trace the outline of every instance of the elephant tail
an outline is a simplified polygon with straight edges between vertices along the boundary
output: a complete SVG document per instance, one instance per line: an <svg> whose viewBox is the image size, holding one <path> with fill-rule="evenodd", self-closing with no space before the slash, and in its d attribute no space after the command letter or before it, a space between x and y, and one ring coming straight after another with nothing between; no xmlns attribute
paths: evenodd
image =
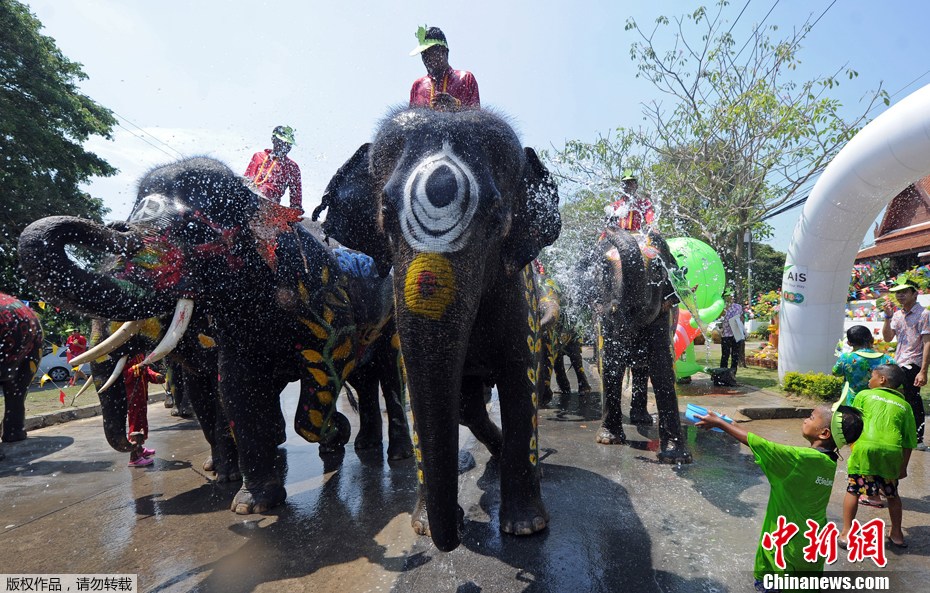
<svg viewBox="0 0 930 593"><path fill-rule="evenodd" d="M348 401L351 407L355 413L358 413L359 411L358 399L354 391L353 391L348 383L344 383L344 387L346 391Z"/></svg>

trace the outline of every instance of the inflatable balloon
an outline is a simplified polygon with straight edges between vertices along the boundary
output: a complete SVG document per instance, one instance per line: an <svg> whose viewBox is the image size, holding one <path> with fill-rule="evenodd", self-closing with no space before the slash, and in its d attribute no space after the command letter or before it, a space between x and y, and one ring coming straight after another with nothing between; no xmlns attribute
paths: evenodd
<svg viewBox="0 0 930 593"><path fill-rule="evenodd" d="M668 245L679 267L685 269L685 276L693 294L698 316L702 323L707 324L717 319L726 306L722 296L725 285L726 277L722 261L714 249L698 239L683 237L667 239ZM698 327L697 320L692 319L691 323L693 327Z"/></svg>
<svg viewBox="0 0 930 593"><path fill-rule="evenodd" d="M685 377L690 377L696 373L705 371L705 367L697 362L693 341L684 351L684 355L675 360L675 370L677 379L681 379Z"/></svg>
<svg viewBox="0 0 930 593"><path fill-rule="evenodd" d="M678 316L678 324L674 338L674 351L676 359L681 357L687 347L692 343L694 339L701 331L697 328L692 326L691 321L691 314L686 310L680 310Z"/></svg>
<svg viewBox="0 0 930 593"><path fill-rule="evenodd" d="M703 326L717 319L726 306L722 296L725 285L726 276L721 259L714 249L702 241L687 237L668 239L668 245L679 267L685 270L685 278L690 289L690 302L682 305L679 311L679 322L675 338L675 369L677 378L689 377L698 372L705 368L697 363L692 342L699 332L704 330ZM693 318L696 313L698 319Z"/></svg>

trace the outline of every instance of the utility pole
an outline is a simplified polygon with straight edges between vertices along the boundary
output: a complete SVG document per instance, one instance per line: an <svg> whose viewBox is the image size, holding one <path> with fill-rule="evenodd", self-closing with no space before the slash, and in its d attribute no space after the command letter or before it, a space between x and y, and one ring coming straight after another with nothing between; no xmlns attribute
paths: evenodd
<svg viewBox="0 0 930 593"><path fill-rule="evenodd" d="M744 241L747 245L747 297L746 301L751 308L752 303L751 301L752 297L752 277L751 273L752 255L752 236L751 231L747 230L744 235Z"/></svg>

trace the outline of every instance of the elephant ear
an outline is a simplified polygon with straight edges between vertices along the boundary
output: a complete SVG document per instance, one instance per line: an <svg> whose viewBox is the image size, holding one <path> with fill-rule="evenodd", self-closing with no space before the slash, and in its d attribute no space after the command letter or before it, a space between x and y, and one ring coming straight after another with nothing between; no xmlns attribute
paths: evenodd
<svg viewBox="0 0 930 593"><path fill-rule="evenodd" d="M504 244L503 257L506 270L511 273L524 267L537 257L542 248L552 244L558 238L561 228L561 220L558 207L559 199L557 187L549 172L532 148L525 147L525 161L519 194L510 231Z"/></svg>
<svg viewBox="0 0 930 593"><path fill-rule="evenodd" d="M310 217L316 221L324 209L329 209L326 218L322 225L324 233L346 247L365 253L373 258L382 277L386 276L391 267L391 260L386 239L379 223L380 204L378 199L379 191L370 172L369 163L370 142L360 147L350 159L340 167L327 186L320 206L315 209Z"/></svg>

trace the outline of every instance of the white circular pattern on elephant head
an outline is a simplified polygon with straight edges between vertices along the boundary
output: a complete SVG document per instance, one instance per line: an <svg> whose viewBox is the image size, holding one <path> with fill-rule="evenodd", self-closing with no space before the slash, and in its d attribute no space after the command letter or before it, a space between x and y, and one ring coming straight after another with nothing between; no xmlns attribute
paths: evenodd
<svg viewBox="0 0 930 593"><path fill-rule="evenodd" d="M163 215L167 209L168 198L161 194L150 194L145 196L132 212L129 218L129 222L145 222L157 219Z"/></svg>
<svg viewBox="0 0 930 593"><path fill-rule="evenodd" d="M466 237L466 232L477 208L478 200L478 186L471 168L454 153L448 143L444 142L441 151L425 157L411 171L404 188L403 209L400 215L401 228L407 242L416 250L426 252L451 252L460 249Z"/></svg>

